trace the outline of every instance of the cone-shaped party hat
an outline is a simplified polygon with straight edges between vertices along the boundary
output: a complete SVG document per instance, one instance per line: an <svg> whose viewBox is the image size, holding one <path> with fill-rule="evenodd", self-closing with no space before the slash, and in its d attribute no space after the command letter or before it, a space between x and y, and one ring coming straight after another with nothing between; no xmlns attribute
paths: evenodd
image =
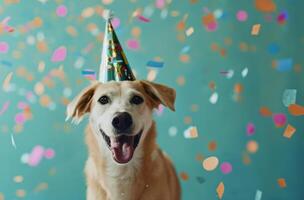
<svg viewBox="0 0 304 200"><path fill-rule="evenodd" d="M102 58L99 71L99 81L103 83L105 83L113 80L114 81L122 81L127 80L131 81L135 80L135 76L133 74L126 57L118 39L114 29L111 23L112 14L110 12L106 18L106 26L104 36L103 46L102 53Z"/></svg>

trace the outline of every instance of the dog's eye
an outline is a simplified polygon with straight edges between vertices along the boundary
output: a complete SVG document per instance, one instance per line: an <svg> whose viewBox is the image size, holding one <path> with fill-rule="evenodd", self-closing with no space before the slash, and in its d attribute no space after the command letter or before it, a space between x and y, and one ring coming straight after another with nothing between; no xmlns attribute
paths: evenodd
<svg viewBox="0 0 304 200"><path fill-rule="evenodd" d="M143 103L144 99L141 97L137 95L136 95L132 97L130 101L130 103L138 105L142 103Z"/></svg>
<svg viewBox="0 0 304 200"><path fill-rule="evenodd" d="M104 105L108 103L109 103L110 100L108 96L101 96L98 101L102 104Z"/></svg>

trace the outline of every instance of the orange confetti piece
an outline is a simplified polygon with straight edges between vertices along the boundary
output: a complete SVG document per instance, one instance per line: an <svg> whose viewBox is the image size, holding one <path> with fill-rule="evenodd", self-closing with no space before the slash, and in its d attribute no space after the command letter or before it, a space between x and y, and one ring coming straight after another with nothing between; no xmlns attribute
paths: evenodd
<svg viewBox="0 0 304 200"><path fill-rule="evenodd" d="M224 188L224 183L222 182L220 182L216 189L217 194L219 199L222 199L224 192L225 186Z"/></svg>
<svg viewBox="0 0 304 200"><path fill-rule="evenodd" d="M279 178L277 181L279 186L282 188L286 188L287 186L286 182L284 178Z"/></svg>
<svg viewBox="0 0 304 200"><path fill-rule="evenodd" d="M208 150L211 151L215 151L217 147L217 145L216 141L212 141L210 142L209 142L208 146Z"/></svg>
<svg viewBox="0 0 304 200"><path fill-rule="evenodd" d="M214 15L211 13L208 14L202 17L202 23L206 26L211 23L215 22L216 21Z"/></svg>
<svg viewBox="0 0 304 200"><path fill-rule="evenodd" d="M272 1L274 0L255 0L255 3L256 9L262 12L274 12L276 9L276 4Z"/></svg>
<svg viewBox="0 0 304 200"><path fill-rule="evenodd" d="M256 24L252 26L251 34L254 35L258 35L260 31L261 25L260 24Z"/></svg>
<svg viewBox="0 0 304 200"><path fill-rule="evenodd" d="M270 109L266 107L261 107L260 110L260 114L265 117L273 116L272 115L272 113Z"/></svg>
<svg viewBox="0 0 304 200"><path fill-rule="evenodd" d="M284 132L283 136L290 139L292 137L296 130L297 129L292 126L293 125L288 124Z"/></svg>
<svg viewBox="0 0 304 200"><path fill-rule="evenodd" d="M187 181L189 178L188 174L185 172L181 172L180 175L181 179L185 181Z"/></svg>
<svg viewBox="0 0 304 200"><path fill-rule="evenodd" d="M290 114L294 115L295 116L299 116L304 115L304 107L296 104L293 104L289 105L288 109Z"/></svg>
<svg viewBox="0 0 304 200"><path fill-rule="evenodd" d="M242 84L238 83L236 84L235 84L234 88L234 92L238 94L242 93L243 89L243 88Z"/></svg>

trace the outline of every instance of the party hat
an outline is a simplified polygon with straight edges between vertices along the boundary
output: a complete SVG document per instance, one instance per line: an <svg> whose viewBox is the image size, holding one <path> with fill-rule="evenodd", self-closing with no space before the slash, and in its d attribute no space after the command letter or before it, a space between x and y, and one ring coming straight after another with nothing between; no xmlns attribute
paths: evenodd
<svg viewBox="0 0 304 200"><path fill-rule="evenodd" d="M133 74L126 57L118 39L114 29L111 22L112 14L110 12L106 18L106 26L104 36L103 46L102 53L102 58L100 66L99 77L99 82L105 83L111 81L122 81L127 80L131 81L135 80L135 76Z"/></svg>

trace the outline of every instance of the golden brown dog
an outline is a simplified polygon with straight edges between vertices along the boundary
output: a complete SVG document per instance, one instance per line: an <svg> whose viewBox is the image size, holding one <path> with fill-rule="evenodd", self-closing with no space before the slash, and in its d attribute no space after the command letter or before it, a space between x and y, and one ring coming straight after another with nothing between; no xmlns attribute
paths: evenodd
<svg viewBox="0 0 304 200"><path fill-rule="evenodd" d="M89 112L89 124L86 131L86 141L89 152L86 164L85 171L87 182L87 200L180 200L180 185L174 168L167 156L160 150L156 143L156 135L155 124L152 118L152 110L162 104L174 111L175 91L166 86L146 81L123 81L121 82L111 82L104 84L98 82L94 83L85 89L68 105L67 112L67 118L72 118L74 122L79 123L85 114Z"/></svg>

